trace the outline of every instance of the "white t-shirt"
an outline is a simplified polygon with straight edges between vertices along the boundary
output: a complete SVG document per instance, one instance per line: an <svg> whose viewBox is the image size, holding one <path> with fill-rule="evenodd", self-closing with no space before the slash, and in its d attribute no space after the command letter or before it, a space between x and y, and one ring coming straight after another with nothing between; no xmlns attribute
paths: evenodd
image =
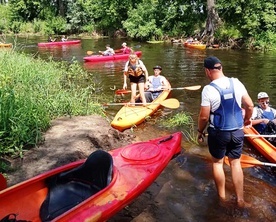
<svg viewBox="0 0 276 222"><path fill-rule="evenodd" d="M201 106L210 106L211 108L211 112L213 112L219 108L221 100L221 97L219 91L214 87L210 85L206 85L203 89L202 93ZM241 103L242 97L243 96L247 94L247 91L244 85L236 78L232 78L234 87L235 97L238 105L241 107ZM230 87L230 83L229 78L224 76L218 79L211 81L218 86L223 89L229 88ZM210 115L211 126L212 124L213 126L213 115Z"/></svg>

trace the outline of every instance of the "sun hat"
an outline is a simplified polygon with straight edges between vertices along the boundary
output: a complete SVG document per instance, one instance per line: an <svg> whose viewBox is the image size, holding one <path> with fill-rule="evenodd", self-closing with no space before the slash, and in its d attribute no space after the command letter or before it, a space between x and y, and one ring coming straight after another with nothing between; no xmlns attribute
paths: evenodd
<svg viewBox="0 0 276 222"><path fill-rule="evenodd" d="M269 98L268 94L265 92L262 92L258 93L258 97L257 95L258 99L266 98Z"/></svg>
<svg viewBox="0 0 276 222"><path fill-rule="evenodd" d="M122 46L126 46L128 44L124 42L123 41Z"/></svg>
<svg viewBox="0 0 276 222"><path fill-rule="evenodd" d="M217 66L215 67L216 64L221 64L221 62L218 58L214 56L209 56L211 57L207 57L204 61L204 67L208 69L220 69L221 65L219 66Z"/></svg>
<svg viewBox="0 0 276 222"><path fill-rule="evenodd" d="M162 70L162 67L158 65L157 65L153 67L153 70L157 69Z"/></svg>

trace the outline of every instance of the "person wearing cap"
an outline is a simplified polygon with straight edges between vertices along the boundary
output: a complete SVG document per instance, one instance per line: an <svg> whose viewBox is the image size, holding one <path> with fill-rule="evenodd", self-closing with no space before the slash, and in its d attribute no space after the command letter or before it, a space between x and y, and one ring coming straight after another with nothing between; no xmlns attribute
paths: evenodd
<svg viewBox="0 0 276 222"><path fill-rule="evenodd" d="M108 43L106 46L106 50L104 51L100 51L98 52L104 56L111 56L115 54L114 49L113 51L113 47L112 49Z"/></svg>
<svg viewBox="0 0 276 222"><path fill-rule="evenodd" d="M244 136L243 127L250 127L251 123L250 119L252 114L254 105L244 85L236 78L229 78L224 75L221 61L217 57L211 56L204 59L204 68L206 77L210 80L210 84L205 86L202 91L201 106L198 121L198 142L203 142L205 134L204 131L207 126L208 137L207 141L210 153L212 157L212 166L214 179L220 201L222 202L226 201L225 183L226 183L224 170L223 166L224 162L224 157L228 156L230 164L232 179L236 195L237 205L240 207L249 207L250 205L244 200L243 187L244 176L241 166L240 159L243 146ZM244 117L243 119L242 105L244 110Z"/></svg>
<svg viewBox="0 0 276 222"><path fill-rule="evenodd" d="M146 67L144 64L138 57L135 53L131 53L129 57L129 61L126 62L124 70L124 78L123 89L127 89L127 77L129 77L131 89L131 96L130 103L135 103L137 86L138 84L139 92L143 105L146 105L146 100L144 90L145 86L145 82L148 78L148 72Z"/></svg>
<svg viewBox="0 0 276 222"><path fill-rule="evenodd" d="M128 54L130 54L132 51L132 49L126 45L128 44L124 42L123 44L122 42L122 48L118 50L119 53Z"/></svg>
<svg viewBox="0 0 276 222"><path fill-rule="evenodd" d="M276 119L276 111L275 109L270 107L269 104L269 97L267 93L265 92L259 92L257 96L258 106L255 106L253 112L251 119L252 119L252 124L257 131L261 134L265 134L269 133L269 128L267 128L271 125L275 125L276 124L272 121L275 119Z"/></svg>
<svg viewBox="0 0 276 222"><path fill-rule="evenodd" d="M161 75L162 69L162 67L158 65L157 65L153 67L154 73L154 75L149 76L148 80L146 83L146 87L145 96L146 100L148 103L151 102L155 99L162 93L163 89L169 88L168 87L168 83L167 79L163 76Z"/></svg>

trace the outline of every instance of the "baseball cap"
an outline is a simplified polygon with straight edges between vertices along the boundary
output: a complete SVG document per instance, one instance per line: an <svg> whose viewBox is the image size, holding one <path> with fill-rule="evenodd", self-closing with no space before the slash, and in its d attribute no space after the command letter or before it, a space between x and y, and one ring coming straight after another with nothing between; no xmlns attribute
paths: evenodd
<svg viewBox="0 0 276 222"><path fill-rule="evenodd" d="M266 98L269 98L268 94L265 92L262 92L258 93L258 97L257 95L258 99Z"/></svg>
<svg viewBox="0 0 276 222"><path fill-rule="evenodd" d="M157 65L153 67L153 70L157 69L162 70L162 67L158 65Z"/></svg>
<svg viewBox="0 0 276 222"><path fill-rule="evenodd" d="M219 69L221 68L221 64L220 66L218 66L215 67L215 65L219 63L220 65L221 63L221 62L218 58L214 56L209 56L211 57L207 57L204 61L204 67L208 69Z"/></svg>
<svg viewBox="0 0 276 222"><path fill-rule="evenodd" d="M123 42L122 45L123 47L125 45L126 47L127 43Z"/></svg>

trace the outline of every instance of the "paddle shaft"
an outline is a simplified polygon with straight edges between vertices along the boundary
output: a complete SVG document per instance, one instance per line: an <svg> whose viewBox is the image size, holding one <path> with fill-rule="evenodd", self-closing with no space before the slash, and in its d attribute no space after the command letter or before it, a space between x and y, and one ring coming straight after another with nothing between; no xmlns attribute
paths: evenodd
<svg viewBox="0 0 276 222"><path fill-rule="evenodd" d="M271 138L276 137L276 135L265 135L251 134L244 134L244 137L256 137L256 138L260 137L267 138ZM204 136L208 136L208 134L204 134Z"/></svg>
<svg viewBox="0 0 276 222"><path fill-rule="evenodd" d="M253 167L257 165L266 166L276 167L276 164L274 163L272 163L262 162L250 156L243 154L242 154L240 159L241 165L244 168ZM225 157L225 163L228 165L230 165L228 157Z"/></svg>
<svg viewBox="0 0 276 222"><path fill-rule="evenodd" d="M179 101L177 99L171 98L169 99L167 99L163 101L156 103L146 103L146 105L161 105L165 107L175 109L179 107L180 105ZM139 105L143 105L143 103L108 103L104 105L110 105L137 105L135 104Z"/></svg>
<svg viewBox="0 0 276 222"><path fill-rule="evenodd" d="M258 137L271 138L276 137L276 135L261 135L255 134L257 135L253 134L246 134L243 136L248 137Z"/></svg>
<svg viewBox="0 0 276 222"><path fill-rule="evenodd" d="M161 90L186 90L184 89L189 90L197 90L201 88L201 86L200 85L197 85L193 86L184 87L172 88L165 88ZM129 90L119 89L115 91L115 94L124 94L131 93L131 90Z"/></svg>

